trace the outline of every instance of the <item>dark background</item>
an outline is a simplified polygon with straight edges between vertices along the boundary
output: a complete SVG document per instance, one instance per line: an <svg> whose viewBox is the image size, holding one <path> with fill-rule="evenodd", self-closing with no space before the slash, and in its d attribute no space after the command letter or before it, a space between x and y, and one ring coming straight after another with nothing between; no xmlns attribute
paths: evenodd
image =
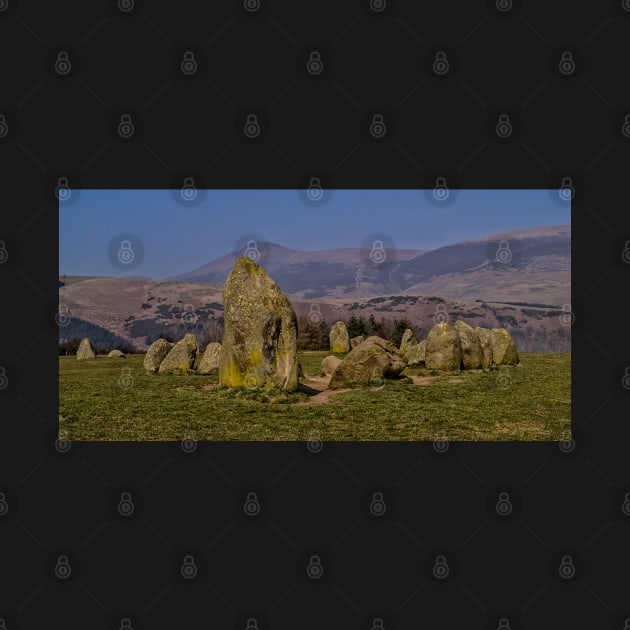
<svg viewBox="0 0 630 630"><path fill-rule="evenodd" d="M0 351L0 628L322 628L624 628L630 615L629 584L630 476L627 451L629 382L623 378L630 361L624 302L630 267L622 257L630 231L626 199L630 132L624 125L629 109L630 2L459 1L292 2L285 0L234 2L39 2L0 0L0 131L2 335ZM181 188L187 176L200 188L303 188L316 175L324 188L433 188L439 176L452 188L558 188L567 177L573 186L573 441L566 443L351 444L311 441L275 444L95 444L57 440L57 185L63 176L77 195L81 188ZM243 125L253 113L261 129L255 139L243 135ZM508 492L512 509L503 517L495 507L501 492ZM130 116L134 134L124 138L117 131L122 115ZM496 134L498 118L507 114L512 129L506 138ZM197 66L190 76L181 71L181 61L190 50ZM385 125L385 135L369 134L375 113ZM312 52L319 53L320 73L308 73ZM375 492L380 491L386 510L370 510ZM131 511L118 510L124 491L132 503ZM242 509L252 491L260 509ZM438 51L449 67L433 66Z"/></svg>

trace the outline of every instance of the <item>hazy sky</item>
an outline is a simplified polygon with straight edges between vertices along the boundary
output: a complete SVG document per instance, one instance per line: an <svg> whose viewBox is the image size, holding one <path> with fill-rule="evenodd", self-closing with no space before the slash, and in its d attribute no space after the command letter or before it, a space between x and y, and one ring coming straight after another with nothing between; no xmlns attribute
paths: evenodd
<svg viewBox="0 0 630 630"><path fill-rule="evenodd" d="M571 224L570 203L553 190L451 190L446 200L436 200L432 190L324 190L321 199L307 197L304 190L197 190L194 200L184 200L179 190L72 190L69 198L59 203L59 273L68 275L143 276L160 279L186 272L245 246L248 241L270 241L296 250L310 250L370 246L377 239L383 240L385 247L428 249L488 234L532 227Z"/></svg>

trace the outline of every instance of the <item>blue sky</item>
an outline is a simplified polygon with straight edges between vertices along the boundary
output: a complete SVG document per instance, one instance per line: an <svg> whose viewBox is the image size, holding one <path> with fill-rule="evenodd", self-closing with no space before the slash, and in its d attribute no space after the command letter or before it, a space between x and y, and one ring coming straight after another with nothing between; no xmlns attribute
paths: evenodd
<svg viewBox="0 0 630 630"><path fill-rule="evenodd" d="M535 227L571 224L570 203L561 199L555 190L451 190L446 200L436 200L432 190L324 190L320 200L309 199L302 190L198 190L193 201L183 200L179 190L72 190L69 199L59 202L59 273L71 275L126 276L135 275L161 279L189 271L242 247L249 240L267 240L299 251L365 246L379 236L389 247L431 249L462 240L499 232Z"/></svg>

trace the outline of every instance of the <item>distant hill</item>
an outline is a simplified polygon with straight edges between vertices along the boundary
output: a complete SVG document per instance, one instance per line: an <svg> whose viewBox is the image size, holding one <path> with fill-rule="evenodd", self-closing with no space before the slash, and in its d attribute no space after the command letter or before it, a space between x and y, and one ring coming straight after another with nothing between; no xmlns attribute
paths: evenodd
<svg viewBox="0 0 630 630"><path fill-rule="evenodd" d="M305 299L354 298L392 294L438 295L455 299L541 302L559 306L570 302L571 235L569 226L551 226L490 235L449 245L432 250L386 250L383 263L378 257L370 258L371 250L355 248L303 252L266 242L257 244L257 260L270 274L285 293ZM223 283L238 256L243 255L244 251L235 251L194 270L177 276L171 279L193 282ZM503 253L496 257L501 246Z"/></svg>

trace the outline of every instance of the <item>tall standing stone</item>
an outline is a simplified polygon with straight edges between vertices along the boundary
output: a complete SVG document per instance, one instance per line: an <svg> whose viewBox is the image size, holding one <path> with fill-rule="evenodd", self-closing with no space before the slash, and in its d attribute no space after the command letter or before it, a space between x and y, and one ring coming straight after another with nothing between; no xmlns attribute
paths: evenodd
<svg viewBox="0 0 630 630"><path fill-rule="evenodd" d="M223 294L224 308L224 332L219 364L219 383L233 387L254 386L277 387L292 392L298 388L297 334L297 319L290 302L262 267L242 255L237 260L226 281Z"/></svg>
<svg viewBox="0 0 630 630"><path fill-rule="evenodd" d="M88 337L82 339L78 348L77 353L77 360L83 360L92 359L96 358L96 355Z"/></svg>
<svg viewBox="0 0 630 630"><path fill-rule="evenodd" d="M492 341L492 333L490 329L482 327L476 327L475 330L479 338L482 350L482 369L489 369L493 364Z"/></svg>
<svg viewBox="0 0 630 630"><path fill-rule="evenodd" d="M493 328L491 331L492 335L491 339L493 358L494 365L515 365L519 363L519 358L515 343L512 337L505 328Z"/></svg>
<svg viewBox="0 0 630 630"><path fill-rule="evenodd" d="M401 339L400 346L400 352L404 354L408 351L410 347L418 343L414 336L412 329L407 328L404 332Z"/></svg>
<svg viewBox="0 0 630 630"><path fill-rule="evenodd" d="M445 322L441 322L432 327L427 336L426 350L425 355L425 366L429 369L435 369L449 371L460 370L462 359L462 351L461 342L457 330L452 326Z"/></svg>
<svg viewBox="0 0 630 630"><path fill-rule="evenodd" d="M483 353L480 340L474 329L468 324L458 319L454 325L459 335L462 348L462 367L465 369L480 369L482 366Z"/></svg>
<svg viewBox="0 0 630 630"><path fill-rule="evenodd" d="M337 321L332 326L329 334L330 342L330 351L336 353L346 353L350 351L350 340L348 331L346 325L343 321Z"/></svg>

